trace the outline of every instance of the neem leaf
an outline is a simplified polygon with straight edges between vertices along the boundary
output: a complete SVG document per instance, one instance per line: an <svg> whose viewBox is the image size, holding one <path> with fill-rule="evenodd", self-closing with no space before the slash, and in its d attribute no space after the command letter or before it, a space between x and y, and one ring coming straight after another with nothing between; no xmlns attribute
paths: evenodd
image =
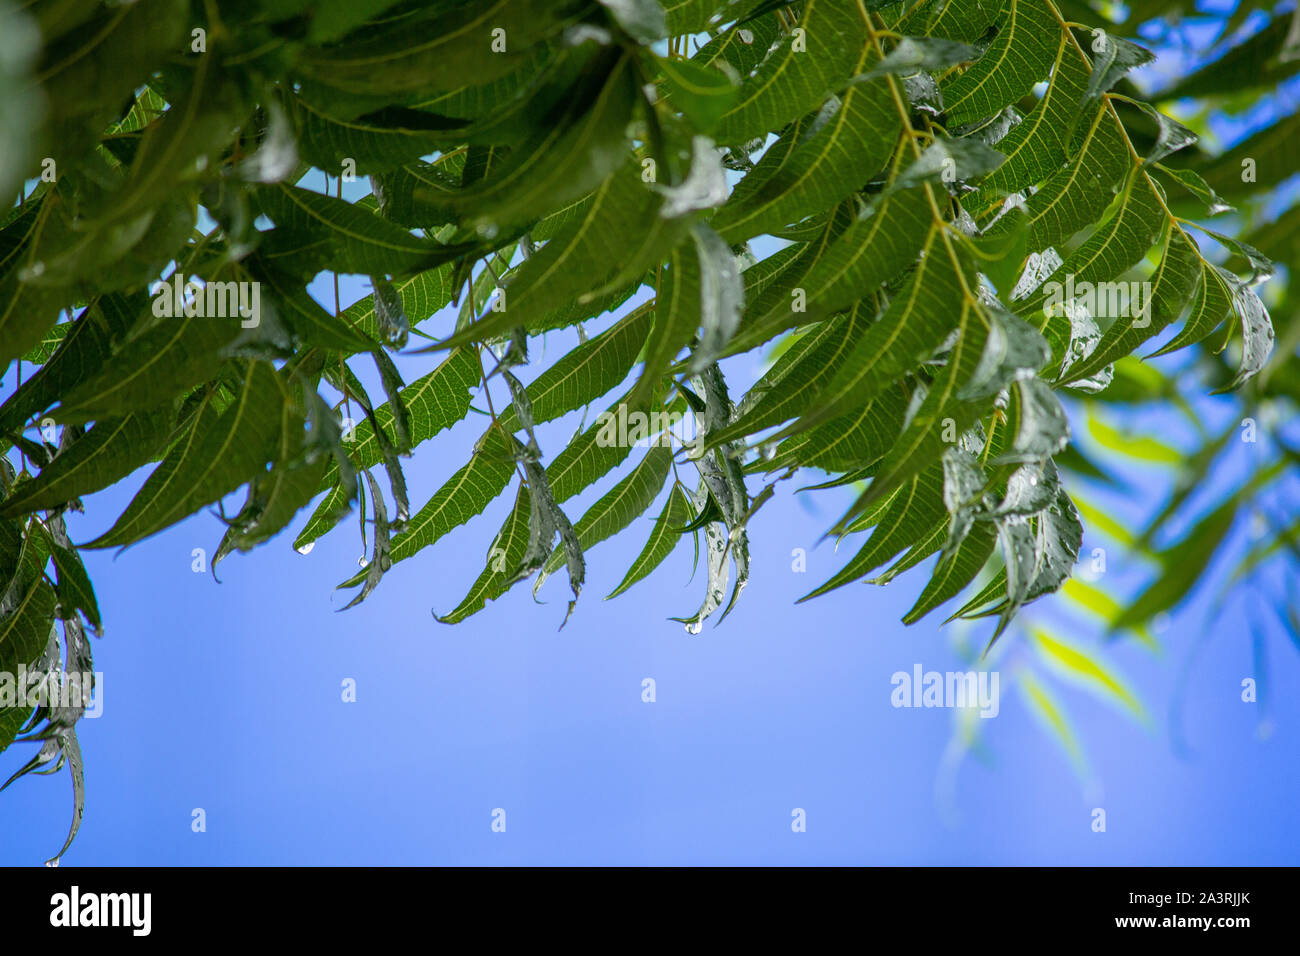
<svg viewBox="0 0 1300 956"><path fill-rule="evenodd" d="M241 376L233 402L219 415L213 407L214 392L204 398L191 426L153 472L111 529L81 547L100 548L126 545L155 534L228 493L260 471L276 452L282 425L281 410L287 398L274 370L264 362L248 362Z"/></svg>
<svg viewBox="0 0 1300 956"><path fill-rule="evenodd" d="M112 484L146 463L161 449L172 428L171 409L155 409L147 412L133 413L119 419L105 419L96 423L87 433L74 441L33 479L17 487L14 492L0 507L0 515L11 517L59 506Z"/></svg>
<svg viewBox="0 0 1300 956"><path fill-rule="evenodd" d="M675 548L682 538L682 531L690 517L690 504L680 487L675 485L666 500L663 508L653 526L648 541L620 583L605 599L613 598L650 574Z"/></svg>
<svg viewBox="0 0 1300 956"><path fill-rule="evenodd" d="M668 32L667 16L663 7L657 0L598 0L618 25L639 43L650 44L667 36Z"/></svg>
<svg viewBox="0 0 1300 956"><path fill-rule="evenodd" d="M708 133L738 98L741 78L725 59L706 66L690 60L664 57L657 60L664 77L664 89L674 108L681 110L700 132Z"/></svg>

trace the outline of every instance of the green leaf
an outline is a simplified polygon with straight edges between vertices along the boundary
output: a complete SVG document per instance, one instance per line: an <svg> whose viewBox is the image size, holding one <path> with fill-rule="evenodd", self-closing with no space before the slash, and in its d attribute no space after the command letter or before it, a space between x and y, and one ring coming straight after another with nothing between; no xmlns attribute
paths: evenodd
<svg viewBox="0 0 1300 956"><path fill-rule="evenodd" d="M872 67L855 79L864 80L889 74L910 75L923 71L941 71L953 66L975 60L980 54L979 50L967 44L938 37L916 37L902 36L888 54Z"/></svg>
<svg viewBox="0 0 1300 956"><path fill-rule="evenodd" d="M308 40L316 45L342 37L357 27L397 4L398 0L323 0L312 5L311 24L308 33Z"/></svg>
<svg viewBox="0 0 1300 956"><path fill-rule="evenodd" d="M808 409L846 362L868 327L869 319L864 310L856 308L846 315L837 316L812 328L808 333L800 336L771 369L747 394L739 409L736 421L710 436L710 441L716 443L730 442L798 416Z"/></svg>
<svg viewBox="0 0 1300 956"><path fill-rule="evenodd" d="M281 410L287 398L273 368L263 362L248 362L242 372L234 400L220 415L213 409L213 392L204 397L193 423L150 476L112 528L82 547L101 548L128 545L161 531L200 508L224 496L258 473L275 454L281 431Z"/></svg>
<svg viewBox="0 0 1300 956"><path fill-rule="evenodd" d="M797 422L772 437L777 440L823 423L872 400L886 385L917 364L942 343L960 318L951 311L952 302L963 299L962 285L954 261L939 249L940 231L933 228L922 248L922 257L913 276L878 321L869 328L839 371L811 402L811 407Z"/></svg>
<svg viewBox="0 0 1300 956"><path fill-rule="evenodd" d="M433 151L455 145L460 139L459 134L468 124L466 120L414 109L394 107L378 110L353 118L340 118L298 96L289 98L288 106L297 135L297 144L303 158L318 168L337 175L347 171L365 175L392 170Z"/></svg>
<svg viewBox="0 0 1300 956"><path fill-rule="evenodd" d="M351 509L351 501L359 497L359 487L355 474L344 480L337 480L308 520L293 542L293 546L299 553L306 554L312 550L315 541L338 525Z"/></svg>
<svg viewBox="0 0 1300 956"><path fill-rule="evenodd" d="M778 446L776 454L767 464L767 470L802 463L828 471L857 471L875 465L891 447L905 421L908 402L897 392L889 391L846 414L786 439Z"/></svg>
<svg viewBox="0 0 1300 956"><path fill-rule="evenodd" d="M406 532L394 538L391 553L392 563L402 561L434 543L449 531L468 521L479 513L504 490L515 470L514 458L502 430L494 425L480 438L470 462L455 473L436 491L431 499L411 517Z"/></svg>
<svg viewBox="0 0 1300 956"><path fill-rule="evenodd" d="M624 50L612 49L597 54L559 112L538 135L518 145L503 162L486 177L445 198L465 224L489 233L530 221L591 190L626 161L626 128L630 114L641 97L634 58Z"/></svg>
<svg viewBox="0 0 1300 956"><path fill-rule="evenodd" d="M1146 314L1134 314L1126 320L1118 319L1105 331L1093 351L1070 365L1068 370L1062 372L1061 381L1067 383L1092 377L1117 360L1132 353L1143 343L1160 332L1181 315L1197 283L1201 281L1205 267L1195 246L1180 228L1174 227L1166 231L1161 248L1160 262L1150 280L1150 295Z"/></svg>
<svg viewBox="0 0 1300 956"><path fill-rule="evenodd" d="M960 593L979 573L991 556L996 542L996 529L989 523L980 523L975 526L950 555L941 559L930 580L912 608L902 617L903 623L910 624L916 622L940 605Z"/></svg>
<svg viewBox="0 0 1300 956"><path fill-rule="evenodd" d="M528 386L534 423L539 424L549 421L604 395L623 381L645 343L652 317L650 303L632 311L604 332L566 353ZM520 426L517 412L512 405L500 414L500 423L507 431L514 431Z"/></svg>
<svg viewBox="0 0 1300 956"><path fill-rule="evenodd" d="M1208 215L1212 216L1225 212L1233 211L1234 207L1226 203L1197 172L1189 169L1172 169L1159 164L1158 169L1176 181L1204 204Z"/></svg>
<svg viewBox="0 0 1300 956"><path fill-rule="evenodd" d="M31 267L27 265L12 269L0 278L0 365L7 367L10 362L26 353L40 342L48 329L55 323L69 294L66 288L37 286L22 279Z"/></svg>
<svg viewBox="0 0 1300 956"><path fill-rule="evenodd" d="M1245 283L1236 281L1230 283L1233 297L1233 310L1239 320L1242 337L1242 353L1239 367L1231 382L1216 391L1223 392L1236 389L1263 370L1273 350L1275 336L1269 315L1257 293Z"/></svg>
<svg viewBox="0 0 1300 956"><path fill-rule="evenodd" d="M728 352L746 351L790 327L848 308L909 266L932 231L933 220L925 189L904 191L883 198L840 231L831 223L816 243L811 243L799 259L760 295L745 292L751 305Z"/></svg>
<svg viewBox="0 0 1300 956"><path fill-rule="evenodd" d="M52 416L61 423L77 423L121 416L155 407L173 397L215 376L225 362L224 350L235 342L241 329L237 320L196 315L162 319L141 330L118 347L100 370L67 391Z"/></svg>
<svg viewBox="0 0 1300 956"><path fill-rule="evenodd" d="M719 608L725 598L730 574L730 565L728 561L728 538L725 523L711 520L704 525L707 572L706 596L698 611L690 617L669 618L685 625L688 634L698 635L702 629L703 621ZM696 511L705 514L705 503L712 498L707 484L703 477L692 501Z"/></svg>
<svg viewBox="0 0 1300 956"><path fill-rule="evenodd" d="M964 182L981 177L998 168L1005 159L1002 153L973 138L938 138L894 180L890 187L891 191L907 188L925 183Z"/></svg>
<svg viewBox="0 0 1300 956"><path fill-rule="evenodd" d="M480 381L481 371L478 358L472 350L457 349L432 371L404 387L400 394L406 410L409 444L412 449L463 419L469 410L472 390ZM357 424L351 435L344 438L349 457L358 469L369 468L383 461L383 450L370 420L366 419ZM392 434L394 417L390 402L375 408L375 417L384 433ZM318 489L333 486L338 474L337 466L330 466Z"/></svg>
<svg viewBox="0 0 1300 956"><path fill-rule="evenodd" d="M464 119L468 123L458 132L460 142L476 146L510 146L538 132L562 105L580 76L591 52L588 46L555 50L540 47L528 53L510 73L490 82L459 87L420 97L412 106L441 115ZM462 150L448 150L433 160L431 165L444 170L457 170L453 186L464 185L460 171L467 157Z"/></svg>
<svg viewBox="0 0 1300 956"><path fill-rule="evenodd" d="M246 551L268 540L286 527L296 514L312 500L331 461L319 447L303 447L304 417L295 403L287 402L282 406L279 445L270 471L256 476L250 481L246 503L230 524L210 564L213 575L221 560L233 550Z"/></svg>
<svg viewBox="0 0 1300 956"><path fill-rule="evenodd" d="M60 38L53 50L58 58L41 85L49 111L46 117L46 134L57 168L68 168L81 151L93 146L107 126L119 116L124 101L148 81L165 57L177 55L192 24L190 6L182 0L147 0L127 6L97 9L92 21Z"/></svg>
<svg viewBox="0 0 1300 956"><path fill-rule="evenodd" d="M381 488L368 470L365 475L370 492L370 498L373 509L373 550L363 569L361 585L361 589L342 610L347 610L360 604L376 588L383 576L391 567L392 562L390 550L390 526L387 514L387 508Z"/></svg>
<svg viewBox="0 0 1300 956"><path fill-rule="evenodd" d="M1004 163L987 174L976 192L963 200L963 206L972 212L978 221L985 222L1001 203L1001 197L1041 181L1065 163L1070 130L1084 94L1089 75L1086 63L1078 56L1068 36L1063 34L1060 39L1051 80L1042 98L1023 121L1013 126L994 146L1007 158Z"/></svg>
<svg viewBox="0 0 1300 956"><path fill-rule="evenodd" d="M543 319L569 303L588 304L602 291L636 280L657 263L684 233L685 225L660 216L662 198L649 190L629 166L602 182L582 214L559 228L555 236L510 274L503 309L490 311L486 316L434 347L441 348L498 337L519 325L538 332L548 324Z"/></svg>
<svg viewBox="0 0 1300 956"><path fill-rule="evenodd" d="M1056 245L1096 219L1101 211L1109 207L1114 197L1113 188L1118 185L1132 166L1121 126L1104 102L1082 120L1079 127L1079 145L1069 163L1046 178L1035 193L1023 202L1029 218L1029 249L1039 249ZM1005 217L992 225L988 234L997 235L1007 231L1012 221Z"/></svg>
<svg viewBox="0 0 1300 956"><path fill-rule="evenodd" d="M1123 100L1145 112L1157 125L1157 140L1144 161L1144 165L1155 164L1177 151L1193 145L1198 141L1198 136L1189 129L1145 102L1134 100Z"/></svg>
<svg viewBox="0 0 1300 956"><path fill-rule="evenodd" d="M720 14L726 19L743 17L751 8L755 7L760 0L735 0L729 3L725 0L664 0L662 6L666 14L669 32L674 36L700 32L711 26L715 21L716 16Z"/></svg>
<svg viewBox="0 0 1300 956"><path fill-rule="evenodd" d="M219 153L228 143L231 130L245 120L249 106L237 81L220 64L219 56L192 57L193 66L169 92L170 109L142 132L124 181L118 188L110 190L84 211L90 221L78 223L78 230L87 248L101 245L103 234L112 234L108 227L157 210L160 198L195 178L197 172L219 159ZM186 236L193 224L193 215L180 237Z"/></svg>
<svg viewBox="0 0 1300 956"><path fill-rule="evenodd" d="M84 311L71 326L50 359L0 407L0 431L9 431L20 427L27 420L56 403L63 394L101 369L115 346L120 343L145 310L144 296L126 296L111 294L99 299Z"/></svg>
<svg viewBox="0 0 1300 956"><path fill-rule="evenodd" d="M682 284L687 308L698 304L698 340L691 354L689 374L697 374L714 363L728 345L739 323L744 303L744 290L735 256L725 241L706 225L697 222L691 233L696 255L693 260L689 254L680 261L680 272L669 281Z"/></svg>
<svg viewBox="0 0 1300 956"><path fill-rule="evenodd" d="M1034 367L1036 346L1027 335L999 317L986 326L985 322L998 314L986 317L978 306L965 302L958 320L958 334L946 364L929 387L901 433L882 460L869 487L854 505L855 509L871 503L939 457L949 442L944 438L954 430L959 434L976 419L985 397L995 394L1012 378Z"/></svg>
<svg viewBox="0 0 1300 956"><path fill-rule="evenodd" d="M544 565L553 554L559 555L566 566L572 595L564 619L560 626L562 630L573 611L585 580L586 567L584 554L575 529L563 511L559 508L550 492L546 476L536 461L521 456L520 464L525 474L530 500L529 540L520 567L515 571L514 581L523 580ZM558 534L562 550L554 552L554 540Z"/></svg>
<svg viewBox="0 0 1300 956"><path fill-rule="evenodd" d="M722 116L713 134L720 144L742 143L780 127L817 108L827 95L842 87L855 72L855 65L866 41L866 24L856 5L835 0L808 0L803 6L803 15L794 31L780 38L775 48L768 53L751 77L745 69L741 71L746 77L737 103Z"/></svg>
<svg viewBox="0 0 1300 956"><path fill-rule="evenodd" d="M37 659L49 641L56 601L55 591L41 575L49 556L44 535L32 533L30 528L23 541L21 552L14 572L0 597L0 673L16 675L20 666L31 666ZM0 708L0 752L7 747L30 714L30 708L8 706Z"/></svg>
<svg viewBox="0 0 1300 956"><path fill-rule="evenodd" d="M60 615L65 619L81 611L97 633L102 632L102 621L93 586L77 551L51 541L51 553L57 572L56 594L60 605Z"/></svg>
<svg viewBox="0 0 1300 956"><path fill-rule="evenodd" d="M486 565L460 604L445 616L435 616L440 623L456 624L483 609L489 600L494 600L509 589L514 580L514 571L523 560L528 541L529 531L530 499L526 487L521 484L517 494L515 504L489 549Z"/></svg>
<svg viewBox="0 0 1300 956"><path fill-rule="evenodd" d="M822 109L792 125L739 184L711 224L727 242L736 243L829 208L864 185L884 165L897 138L897 116L888 84L881 79L852 85L841 96L831 98ZM859 65L869 61L865 47Z"/></svg>
<svg viewBox="0 0 1300 956"><path fill-rule="evenodd" d="M748 10L756 8L761 1L736 0L727 11L745 19L720 32L711 39L690 59L694 62L704 66L724 61L742 77L748 77L753 73L780 37L780 24L776 17L762 15L750 20L746 15Z"/></svg>
<svg viewBox="0 0 1300 956"><path fill-rule="evenodd" d="M596 422L571 440L546 468L546 476L555 501L561 503L573 497L621 464L630 453L632 441L618 441L617 433L610 439L620 416L626 421L629 415L626 397L622 397L598 417Z"/></svg>
<svg viewBox="0 0 1300 956"><path fill-rule="evenodd" d="M598 0L617 24L630 36L639 43L650 44L664 38L668 35L667 13L657 0Z"/></svg>
<svg viewBox="0 0 1300 956"><path fill-rule="evenodd" d="M1147 252L1159 239L1159 231L1164 218L1164 206L1148 178L1139 171L1133 171L1127 180L1110 218L1067 258L1056 272L1074 283L1063 287L1059 280L1052 278L1031 295L1011 306L1016 313L1042 328L1056 355L1065 355L1070 364L1085 356L1068 355L1073 329L1065 296L1071 289L1103 289L1099 284L1115 281L1143 259ZM1088 296L1084 305L1093 319L1103 323L1120 321L1136 310L1137 300L1132 295L1123 302L1108 294ZM1133 316L1132 321L1150 320L1150 316ZM1132 287L1125 285L1123 290L1131 291Z"/></svg>
<svg viewBox="0 0 1300 956"><path fill-rule="evenodd" d="M1150 51L1121 37L1099 30L1093 30L1092 50L1095 54L1092 73L1082 102L1087 105L1112 88L1130 71L1152 62L1156 58Z"/></svg>
<svg viewBox="0 0 1300 956"><path fill-rule="evenodd" d="M353 42L309 48L297 59L297 70L314 84L345 101L340 93L359 94L387 101L404 94L461 88L469 76L482 83L507 74L530 54L530 48L559 30L577 5L569 2L552 3L539 0L489 0L483 3L419 7L391 19Z"/></svg>
<svg viewBox="0 0 1300 956"><path fill-rule="evenodd" d="M1234 309L1233 287L1237 282L1236 277L1219 268L1201 260L1198 274L1195 278L1190 309L1184 321L1183 329L1165 345L1148 357L1166 354L1202 340L1211 334Z"/></svg>
<svg viewBox="0 0 1300 956"><path fill-rule="evenodd" d="M1162 89L1152 98L1162 101L1170 101L1187 98L1218 97L1258 90L1274 89L1285 79L1300 70L1300 59L1280 57L1294 24L1290 18L1275 15L1269 24L1220 56L1189 74L1177 76L1176 80Z"/></svg>
<svg viewBox="0 0 1300 956"><path fill-rule="evenodd" d="M369 211L339 199L293 186L278 184L260 190L256 196L261 210L282 229L269 234L263 252L277 267L312 275L323 269L346 273L410 275L430 269L467 253L474 247L468 244L448 245L417 237ZM304 246L297 237L312 236L310 246Z"/></svg>
<svg viewBox="0 0 1300 956"><path fill-rule="evenodd" d="M367 327L355 322L349 323L347 315L341 319L325 311L301 285L253 257L249 262L250 274L256 276L270 304L276 311L279 318L290 326L299 341L314 346L349 354L373 349L377 344L378 329L373 321Z"/></svg>
<svg viewBox="0 0 1300 956"><path fill-rule="evenodd" d="M653 322L646 344L643 372L628 399L628 407L639 408L645 404L676 357L693 339L700 322L699 265L693 246L687 247L683 244L673 250L660 274L655 307L652 313Z"/></svg>
<svg viewBox="0 0 1300 956"><path fill-rule="evenodd" d="M1055 638L1042 629L1032 628L1029 633L1036 648L1050 666L1064 676L1081 684L1118 703L1140 722L1146 723L1148 719L1145 709L1120 676L1094 656Z"/></svg>
<svg viewBox="0 0 1300 956"><path fill-rule="evenodd" d="M573 527L584 552L627 527L651 505L662 489L672 461L671 449L665 445L654 445L642 458L633 471L590 507ZM535 594L549 575L559 568L563 562L563 556L557 551L545 564L534 587Z"/></svg>
<svg viewBox="0 0 1300 956"><path fill-rule="evenodd" d="M100 420L83 436L75 440L33 479L18 486L0 509L0 516L14 517L60 506L87 494L106 488L151 460L164 445L172 429L173 419L170 409L155 409L150 411L133 413L122 418Z"/></svg>
<svg viewBox="0 0 1300 956"><path fill-rule="evenodd" d="M286 527L300 510L307 506L316 494L328 460L323 458L313 463L303 464L284 462L277 463L266 477L255 478L250 488L248 500L237 519L238 523L228 531L210 565L214 571L218 563L218 557L234 549L247 551L273 537Z"/></svg>
<svg viewBox="0 0 1300 956"><path fill-rule="evenodd" d="M917 541L938 522L947 517L942 497L943 469L935 463L909 479L888 497L888 504L881 513L876 529L853 558L833 578L798 600L803 602L861 578L889 560Z"/></svg>
<svg viewBox="0 0 1300 956"><path fill-rule="evenodd" d="M1162 565L1160 576L1130 602L1112 625L1112 630L1121 630L1145 623L1157 614L1174 608L1191 592L1235 522L1241 502L1239 493L1229 497L1187 531L1179 541L1158 553Z"/></svg>
<svg viewBox="0 0 1300 956"><path fill-rule="evenodd" d="M674 486L665 502L664 507L656 520L646 544L618 586L607 596L607 600L620 594L647 576L664 561L682 539L681 529L690 520L690 503L679 487Z"/></svg>
<svg viewBox="0 0 1300 956"><path fill-rule="evenodd" d="M455 293L452 265L446 265L419 273L411 277L395 281L392 285L400 298L402 310L414 326L431 317L451 301ZM347 308L340 317L343 323L374 342L381 340L381 323L377 315L376 296L372 293Z"/></svg>
<svg viewBox="0 0 1300 956"><path fill-rule="evenodd" d="M997 113L1030 92L1034 84L1046 78L1056 55L1060 26L1050 6L1033 0L1003 0L997 19L999 31L983 55L965 71L941 83L945 111L950 125L965 124Z"/></svg>
<svg viewBox="0 0 1300 956"><path fill-rule="evenodd" d="M985 0L950 0L946 3L924 3L908 9L904 18L898 26L898 32L906 35L939 37L944 39L970 42L979 39L993 23L1002 8L999 3L990 3ZM869 3L868 8L876 4Z"/></svg>
<svg viewBox="0 0 1300 956"><path fill-rule="evenodd" d="M35 75L41 44L41 35L38 26L26 12L6 3L0 10L0 85L7 93L0 101L0 194L8 203L22 182L24 171L28 169L38 147L37 132L43 110L42 96Z"/></svg>
<svg viewBox="0 0 1300 956"><path fill-rule="evenodd" d="M660 57L657 61L664 78L664 90L672 105L688 117L696 129L707 134L737 99L739 94L740 78L724 59L707 65L684 59Z"/></svg>

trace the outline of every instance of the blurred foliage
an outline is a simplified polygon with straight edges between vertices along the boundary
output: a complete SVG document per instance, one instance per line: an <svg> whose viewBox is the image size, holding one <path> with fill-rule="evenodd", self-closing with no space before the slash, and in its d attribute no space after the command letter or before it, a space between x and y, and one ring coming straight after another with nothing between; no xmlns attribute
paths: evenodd
<svg viewBox="0 0 1300 956"><path fill-rule="evenodd" d="M1240 358L1240 343L1219 339L1178 357L1143 361L1134 355L1117 361L1111 386L1071 405L1071 419L1085 423L1087 454L1076 444L1057 460L1065 470L1067 486L1097 547L1083 552L1074 574L1043 614L1021 619L1026 640L1010 652L1009 667L1028 705L1084 783L1094 785L1082 742L1048 676L1075 671L1061 656L1086 655L1098 678L1084 688L1113 700L1123 679L1100 645L1061 635L1096 634L1103 644L1131 637L1158 654L1176 648L1188 662L1175 677L1184 682L1202 643L1218 632L1250 642L1262 736L1272 730L1268 713L1269 633L1284 635L1300 651L1300 457L1296 412L1300 397L1300 292L1290 280L1300 266L1300 151L1300 18L1296 3L1278 3L1271 10L1244 3L1202 4L1157 0L1151 3L1062 5L1068 15L1150 45L1160 58L1151 69L1137 74L1122 92L1159 107L1199 135L1199 141L1165 161L1187 189L1169 196L1174 213L1243 240L1251 249L1227 248L1219 264L1251 272L1267 257L1277 269L1262 288L1278 341L1262 371L1239 389L1208 397L1232 381ZM1126 123L1145 147L1161 134L1157 124L1126 112ZM974 746L980 722L962 716L953 743L961 749ZM1169 731L1181 749L1181 692L1175 693ZM1176 643L1167 622L1181 608L1184 626ZM1199 595L1209 598L1198 612L1185 610ZM1120 512L1112 503L1128 498L1136 507ZM1140 720L1137 701L1120 708ZM997 655L978 666L999 666ZM1163 501L1147 509L1163 488Z"/></svg>

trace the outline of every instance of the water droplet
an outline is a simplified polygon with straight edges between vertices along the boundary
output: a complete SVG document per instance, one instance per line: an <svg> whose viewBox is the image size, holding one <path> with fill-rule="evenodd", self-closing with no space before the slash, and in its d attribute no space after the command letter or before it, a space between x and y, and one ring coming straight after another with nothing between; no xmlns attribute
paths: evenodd
<svg viewBox="0 0 1300 956"><path fill-rule="evenodd" d="M689 622L684 626L687 633L694 636L700 634L702 627L702 622Z"/></svg>
<svg viewBox="0 0 1300 956"><path fill-rule="evenodd" d="M304 555L308 554L313 550L315 543L314 541L307 543L296 549L299 553Z"/></svg>

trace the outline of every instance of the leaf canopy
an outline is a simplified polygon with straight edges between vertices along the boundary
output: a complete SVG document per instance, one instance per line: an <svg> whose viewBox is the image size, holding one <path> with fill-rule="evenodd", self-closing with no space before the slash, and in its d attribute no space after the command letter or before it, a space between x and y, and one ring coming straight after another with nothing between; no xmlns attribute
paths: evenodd
<svg viewBox="0 0 1300 956"><path fill-rule="evenodd" d="M93 589L70 542L45 540L65 510L146 465L152 470L125 511L83 548L127 547L245 488L216 558L265 543L302 517L293 545L303 551L357 508L372 540L353 605L371 595L392 564L419 556L514 486L512 506L466 596L439 619L460 622L525 578L566 569L576 602L586 571L584 551L634 525L649 535L610 598L648 577L686 537L705 537L705 600L682 621L691 632L733 610L749 577L748 523L782 477L814 469L824 493L851 485L856 495L830 532L862 542L851 559L808 598L860 579L883 583L934 558L908 623L971 590L961 613L996 614L999 634L1023 607L1067 582L1081 544L1081 516L1057 469L1077 467L1061 397L1102 395L1134 353L1172 325L1162 351L1240 341L1226 388L1257 388L1276 334L1257 290L1272 256L1296 262L1295 229L1263 224L1249 241L1193 228L1185 200L1221 206L1248 198L1241 161L1273 184L1294 169L1292 116L1215 158L1195 148L1194 134L1132 93L1124 74L1151 58L1135 43L1078 25L1092 10L1053 0L756 3L751 0L406 2L144 0L2 8L0 186L14 202L0 224L0 363L38 365L0 406L0 429L23 466L4 470L0 659L6 668L41 658L56 620L101 624ZM484 410L475 450L427 500L409 500L401 459ZM365 276L374 292L345 309L321 304L312 284L327 273ZM620 395L565 446L539 443L536 427ZM1170 87L1165 97L1204 95L1243 67L1235 53ZM772 368L746 391L723 377L727 358L774 350ZM580 342L522 384L540 335L575 328ZM1133 282L1151 287L1144 300L1060 297L1059 289ZM1181 596L1166 583L1115 622L1124 627ZM1208 556L1231 521L1221 516L1187 543ZM572 521L563 506L607 477L611 483ZM1077 672L1088 662L1046 636L1039 646ZM1 750L33 714L0 714ZM56 750L81 764L71 727L58 727ZM428 364L406 382L390 353ZM1276 28L1251 43L1276 54ZM1293 368L1275 386L1300 391Z"/></svg>

